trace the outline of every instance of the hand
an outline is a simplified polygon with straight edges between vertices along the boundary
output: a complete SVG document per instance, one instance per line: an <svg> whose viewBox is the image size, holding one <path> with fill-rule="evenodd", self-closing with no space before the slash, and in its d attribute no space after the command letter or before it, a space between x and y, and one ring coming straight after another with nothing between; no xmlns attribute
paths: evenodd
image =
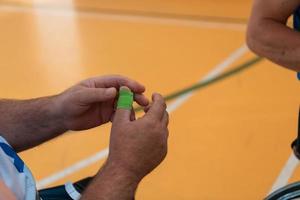
<svg viewBox="0 0 300 200"><path fill-rule="evenodd" d="M66 130L83 130L92 128L101 125L110 121L115 111L114 107L118 89L121 86L126 86L132 90L135 94L135 101L142 106L147 106L149 102L147 98L142 94L145 90L145 87L137 82L122 76L114 75L109 76L97 77L85 80L67 90L54 98L55 108L59 112L58 116L62 118L62 121Z"/></svg>
<svg viewBox="0 0 300 200"><path fill-rule="evenodd" d="M122 109L118 109L115 114L112 126L108 159L106 165L108 166L115 166L127 174L133 175L130 177L135 177L140 180L149 173L161 163L165 157L167 153L168 126L169 118L166 109L166 105L161 95L155 93L152 97L153 101L152 105L147 107L146 113L143 117L133 121L130 120L131 110Z"/></svg>
<svg viewBox="0 0 300 200"><path fill-rule="evenodd" d="M130 200L134 199L135 192L141 179L158 166L163 160L167 153L168 123L169 119L168 114L166 111L166 105L161 95L155 93L152 97L153 103L145 109L146 114L143 117L136 120L133 119L131 110L119 108L116 112L113 121L111 133L108 158L104 166L99 171L92 182L85 191L81 198L83 200L97 199L102 200Z"/></svg>

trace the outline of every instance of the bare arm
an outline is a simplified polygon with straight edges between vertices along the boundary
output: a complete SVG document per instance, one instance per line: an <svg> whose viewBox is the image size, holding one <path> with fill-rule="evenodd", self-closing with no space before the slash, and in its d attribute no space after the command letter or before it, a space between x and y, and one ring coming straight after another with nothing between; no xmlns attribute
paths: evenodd
<svg viewBox="0 0 300 200"><path fill-rule="evenodd" d="M10 144L18 151L33 147L64 132L66 131L66 129L62 122L62 119L55 107L55 97L47 97L43 98L28 100L0 100L0 134L7 139Z"/></svg>
<svg viewBox="0 0 300 200"><path fill-rule="evenodd" d="M247 36L247 43L250 49L259 55L263 56L280 65L285 67L300 72L300 33L297 32L286 26L287 20L293 13L300 4L300 0L254 0L254 3L250 20L248 27Z"/></svg>

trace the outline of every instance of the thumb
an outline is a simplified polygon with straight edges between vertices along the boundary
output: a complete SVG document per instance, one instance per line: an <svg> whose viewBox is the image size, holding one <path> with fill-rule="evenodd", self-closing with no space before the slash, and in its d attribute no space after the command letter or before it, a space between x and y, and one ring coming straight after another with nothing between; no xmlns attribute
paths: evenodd
<svg viewBox="0 0 300 200"><path fill-rule="evenodd" d="M117 109L115 113L113 122L119 122L126 121L130 121L131 112L132 108L133 100L133 94L129 88L125 86L121 86L119 92L119 96L117 104Z"/></svg>
<svg viewBox="0 0 300 200"><path fill-rule="evenodd" d="M109 100L114 99L116 95L116 89L114 88L86 88L82 91L81 96L81 101L87 104L101 102Z"/></svg>

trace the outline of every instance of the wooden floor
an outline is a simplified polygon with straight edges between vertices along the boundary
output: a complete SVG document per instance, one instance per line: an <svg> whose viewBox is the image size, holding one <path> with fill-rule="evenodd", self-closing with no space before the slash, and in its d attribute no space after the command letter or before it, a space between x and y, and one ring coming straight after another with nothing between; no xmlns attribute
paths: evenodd
<svg viewBox="0 0 300 200"><path fill-rule="evenodd" d="M29 0L4 1L0 0L0 96L7 98L30 98L54 94L62 91L78 81L93 76L100 76L104 74L122 74L138 80L146 85L148 97L154 90L166 95L195 83L211 72L218 73L220 69L227 70L255 56L245 48L245 29L251 6L251 0L201 0L144 0L86 1L50 0L45 1ZM239 74L195 92L178 107L171 101L169 153L163 164L143 181L137 192L137 199L148 200L242 200L262 199L268 193L291 154L290 145L296 134L297 128L297 115L300 97L299 86L295 73L281 68L265 60ZM69 133L34 149L21 153L22 157L31 169L41 187L55 185L93 175L99 169L105 158L100 154L108 145L110 125L78 133ZM300 180L300 169L297 169L290 181ZM89 157L98 161L94 164Z"/></svg>

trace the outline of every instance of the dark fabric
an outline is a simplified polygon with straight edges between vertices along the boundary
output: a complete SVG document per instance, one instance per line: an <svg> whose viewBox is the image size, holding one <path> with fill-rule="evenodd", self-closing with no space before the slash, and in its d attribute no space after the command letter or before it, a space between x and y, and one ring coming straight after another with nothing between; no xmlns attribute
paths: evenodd
<svg viewBox="0 0 300 200"><path fill-rule="evenodd" d="M293 25L295 30L300 31L300 7L296 9L293 15Z"/></svg>
<svg viewBox="0 0 300 200"><path fill-rule="evenodd" d="M300 7L297 9L296 10L293 15L293 21L294 29L298 31L300 31ZM297 76L300 81L300 72L299 73L298 71Z"/></svg>
<svg viewBox="0 0 300 200"><path fill-rule="evenodd" d="M300 160L300 107L299 109L298 124L298 137L293 141L292 145L291 145L297 158Z"/></svg>
<svg viewBox="0 0 300 200"><path fill-rule="evenodd" d="M72 199L68 194L66 190L64 185L54 187L45 189L39 191L39 196L44 200L72 200ZM73 184L75 188L79 193L83 193L83 192L89 184L92 179L92 177L88 177L88 178L83 179Z"/></svg>
<svg viewBox="0 0 300 200"><path fill-rule="evenodd" d="M88 177L86 178L81 180L73 184L75 188L79 193L83 193L83 192L87 187L91 181L92 179L92 177Z"/></svg>

